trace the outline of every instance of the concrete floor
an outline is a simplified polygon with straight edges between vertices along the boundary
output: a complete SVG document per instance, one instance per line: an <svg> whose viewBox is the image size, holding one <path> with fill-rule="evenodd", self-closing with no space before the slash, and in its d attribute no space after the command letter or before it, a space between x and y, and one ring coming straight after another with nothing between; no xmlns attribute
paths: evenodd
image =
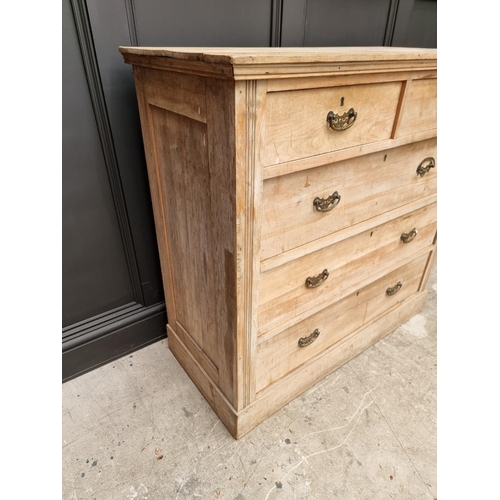
<svg viewBox="0 0 500 500"><path fill-rule="evenodd" d="M423 311L372 347L313 387L238 441L233 439L169 351L166 339L63 385L63 500L119 500L194 499L264 500L383 499L435 499L436 493L436 273L429 283L429 299Z"/></svg>

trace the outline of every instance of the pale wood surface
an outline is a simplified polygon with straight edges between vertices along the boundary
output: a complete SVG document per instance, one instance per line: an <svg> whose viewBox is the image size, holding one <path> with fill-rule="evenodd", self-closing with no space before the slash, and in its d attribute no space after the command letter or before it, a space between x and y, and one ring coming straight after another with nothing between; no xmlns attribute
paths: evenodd
<svg viewBox="0 0 500 500"><path fill-rule="evenodd" d="M150 111L147 92L148 70L142 67L134 67L133 71L140 117L141 128L144 146L153 211L162 277L166 306L169 316L175 322L176 314L176 305L175 301L172 274L172 262L168 247L170 235L166 225L165 205L164 201L158 162L157 151L153 129L152 115Z"/></svg>
<svg viewBox="0 0 500 500"><path fill-rule="evenodd" d="M199 76L176 73L168 73L164 71L152 69L147 69L147 98L148 104L176 113L201 122L206 123L207 119L206 113L205 86L205 79Z"/></svg>
<svg viewBox="0 0 500 500"><path fill-rule="evenodd" d="M282 92L273 92L268 95L265 116L265 125L262 132L265 136L264 146L259 157L263 165L271 165L368 143L390 139L401 88L401 82L386 83ZM330 130L326 118L329 111L339 114L347 112L352 107L357 113L356 121L349 129L342 131Z"/></svg>
<svg viewBox="0 0 500 500"><path fill-rule="evenodd" d="M363 232L300 258L295 259L286 264L263 273L260 281L259 304L259 334L261 335L290 319L298 317L310 310L335 301L347 294L362 281L386 270L432 244L434 240L436 229L436 204L432 204L416 211L367 230ZM316 288L306 288L305 278L319 275L324 269L328 269L329 275L323 284ZM414 240L406 244L401 241L401 234L411 231L415 227L418 233Z"/></svg>
<svg viewBox="0 0 500 500"><path fill-rule="evenodd" d="M423 141L437 136L437 128L428 130L417 133L361 145L321 154L265 167L263 171L263 178L267 179L300 171L318 167L327 164L359 156L394 148L415 142Z"/></svg>
<svg viewBox="0 0 500 500"><path fill-rule="evenodd" d="M436 168L431 169L424 177L417 176L416 170L421 161L428 156L436 157L436 140L429 140L340 162L279 177L264 181L261 256L263 260L395 208L436 192ZM336 191L342 196L339 204L329 212L318 212L313 205L315 197L326 198Z"/></svg>
<svg viewBox="0 0 500 500"><path fill-rule="evenodd" d="M412 49L388 47L351 47L291 48L230 48L120 47L124 60L134 65L213 77L240 80L275 79L348 74L369 74L409 71L431 70L436 68L436 49Z"/></svg>
<svg viewBox="0 0 500 500"><path fill-rule="evenodd" d="M234 88L228 81L209 79L136 67L134 72L140 100L141 118L145 140L155 216L167 301L169 325L189 349L192 355L232 404L236 404L236 343L232 332L236 329L236 279L235 204L234 135Z"/></svg>
<svg viewBox="0 0 500 500"><path fill-rule="evenodd" d="M167 331L169 344L169 348L175 357L188 374L213 409L231 434L236 438L238 431L238 418L237 413L231 404L223 394L218 386L209 376L203 368L192 355L186 345L182 343L177 334L168 324Z"/></svg>
<svg viewBox="0 0 500 500"><path fill-rule="evenodd" d="M283 64L297 62L309 63L326 62L377 61L425 60L436 61L437 53L436 49L384 47L312 47L288 48L282 47L278 48L256 47L240 48L218 47L129 47L123 46L118 49L123 54L130 54L166 57L184 60L226 64L260 64L264 63Z"/></svg>
<svg viewBox="0 0 500 500"><path fill-rule="evenodd" d="M268 81L268 92L276 92L322 88L327 88L378 83L395 82L405 82L408 80L416 80L436 77L436 69L432 69L424 71L399 71L375 73L359 73L342 75L337 73L333 79L331 76L301 77L272 79Z"/></svg>
<svg viewBox="0 0 500 500"><path fill-rule="evenodd" d="M344 298L354 290L368 285L375 280L381 278L385 275L406 264L420 255L427 254L433 251L435 245L430 245L420 249L417 253L413 253L408 257L387 263L386 267L376 267L372 268L373 274L367 275L356 284L344 289L339 293L333 296L334 297L325 303L330 304L336 301ZM295 315L290 315L280 322L276 327L269 330L260 336L259 341L263 339L268 339L280 333L284 330L302 321L311 315L324 308L326 304L323 302L319 302L308 309L304 311L298 310Z"/></svg>
<svg viewBox="0 0 500 500"><path fill-rule="evenodd" d="M208 283L206 288L196 290L196 296L207 297L215 306L216 324L203 326L208 332L211 342L217 344L219 376L218 386L234 407L238 408L237 365L237 344L233 336L237 326L237 286L236 263L238 256L236 241L236 201L234 197L236 183L235 160L235 109L234 86L228 81L210 78L206 78L207 133L209 190L210 190L210 205L206 208L210 213L210 218L207 222L207 230L211 232L213 247L208 249L198 248L184 249L187 253L196 255L195 259L199 259L197 264L206 271L213 270L213 283ZM199 225L202 220L194 218L189 221L187 227ZM199 200L183 197L185 203L197 204Z"/></svg>
<svg viewBox="0 0 500 500"><path fill-rule="evenodd" d="M394 271L385 275L369 285L354 292L343 299L266 341L259 344L256 361L257 391L261 390L277 380L308 360L319 354L345 336L356 330L413 294L417 292L420 284L422 273L430 255L426 254ZM310 335L316 328L320 331L320 335L311 345L304 347L298 347L298 340ZM386 292L387 288L396 285L400 280L404 286L393 296L387 296Z"/></svg>
<svg viewBox="0 0 500 500"><path fill-rule="evenodd" d="M425 286L436 256L436 168L418 178L416 168L425 157L436 156L436 51L424 49L362 48L287 49L121 48L125 61L133 64L167 307L170 349L232 434L239 438L269 415L416 313L426 300ZM343 112L352 107L359 113L355 125L343 133L327 130L327 111ZM335 190L341 194L340 204L329 213L316 212L312 200L329 197ZM327 267L330 275L322 286L312 289L305 287L305 278L319 274ZM308 335L320 327L320 337L307 348L297 348L297 339ZM401 243L400 235L415 227L420 231L412 243ZM386 288L404 280L403 289L391 298L385 295Z"/></svg>
<svg viewBox="0 0 500 500"><path fill-rule="evenodd" d="M435 193L408 204L399 206L394 209L374 217L327 235L324 237L314 240L309 243L272 257L261 262L261 273L305 256L356 235L362 232L385 223L396 218L403 216L431 204L436 203L437 199L437 194Z"/></svg>
<svg viewBox="0 0 500 500"><path fill-rule="evenodd" d="M402 324L421 310L427 298L427 291L411 296L401 304L388 312L383 316L366 325L362 329L354 331L340 342L331 347L318 356L260 392L254 403L249 405L238 414L238 425L236 437L240 438L261 422L329 374L366 349Z"/></svg>
<svg viewBox="0 0 500 500"><path fill-rule="evenodd" d="M257 159L256 153L261 146L260 142L263 111L265 104L267 86L266 82L246 81L235 84L236 125L235 137L236 163L236 206L237 286L238 316L236 337L238 353L238 409L250 403L255 397L254 359L256 350L258 293L258 283L260 272L260 228L262 184L261 166Z"/></svg>
<svg viewBox="0 0 500 500"><path fill-rule="evenodd" d="M427 79L409 82L409 87L405 101L399 126L396 132L396 137L398 137L422 131L431 129L436 127L437 115L437 80L435 79Z"/></svg>
<svg viewBox="0 0 500 500"><path fill-rule="evenodd" d="M218 353L217 344L212 336L216 326L216 297L202 292L215 283L214 266L206 266L206 260L213 257L213 236L211 232L210 185L206 125L187 117L156 107L151 107L159 161L159 168L163 197L166 208L166 220L170 235L169 252L175 265L172 266L172 279L175 292L176 314L175 321L181 324L208 359L217 366L218 362ZM169 146L169 142L160 139L167 136L175 148ZM204 249L200 252L188 252L190 248ZM190 220L199 222L191 228ZM174 329L176 324L170 323Z"/></svg>

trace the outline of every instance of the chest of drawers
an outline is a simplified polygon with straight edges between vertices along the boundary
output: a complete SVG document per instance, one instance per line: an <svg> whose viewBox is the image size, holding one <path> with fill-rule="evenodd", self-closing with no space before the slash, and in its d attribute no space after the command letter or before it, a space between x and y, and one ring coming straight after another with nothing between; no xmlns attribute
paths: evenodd
<svg viewBox="0 0 500 500"><path fill-rule="evenodd" d="M234 437L239 438L298 395L417 313L425 304L427 280L436 256L436 51L424 49L370 48L271 49L158 48L120 47L125 61L133 65L166 299L170 349Z"/></svg>

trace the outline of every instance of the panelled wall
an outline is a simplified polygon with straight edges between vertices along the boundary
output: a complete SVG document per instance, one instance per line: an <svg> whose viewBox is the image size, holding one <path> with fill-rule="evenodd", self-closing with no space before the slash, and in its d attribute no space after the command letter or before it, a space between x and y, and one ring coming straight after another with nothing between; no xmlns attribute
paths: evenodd
<svg viewBox="0 0 500 500"><path fill-rule="evenodd" d="M436 0L254 0L212 0L150 0L146 2L131 0L63 0L63 366L63 380L67 380L157 340L165 337L166 314L135 90L130 66L124 64L117 46L377 46L436 47Z"/></svg>

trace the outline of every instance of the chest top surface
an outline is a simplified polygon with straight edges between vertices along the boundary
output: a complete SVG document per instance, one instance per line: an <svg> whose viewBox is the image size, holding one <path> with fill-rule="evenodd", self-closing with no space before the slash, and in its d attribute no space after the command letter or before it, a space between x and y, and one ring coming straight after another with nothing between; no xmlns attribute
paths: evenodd
<svg viewBox="0 0 500 500"><path fill-rule="evenodd" d="M226 68L218 73L226 77L238 79L253 78L273 78L277 75L318 74L326 72L341 72L349 70L366 71L376 69L377 71L386 70L429 69L436 68L437 50L424 48L376 47L309 47L293 48L245 47L237 48L199 47L129 47L123 46L119 48L127 63L147 65L147 60L163 60L163 64L168 60L175 65L211 65Z"/></svg>

